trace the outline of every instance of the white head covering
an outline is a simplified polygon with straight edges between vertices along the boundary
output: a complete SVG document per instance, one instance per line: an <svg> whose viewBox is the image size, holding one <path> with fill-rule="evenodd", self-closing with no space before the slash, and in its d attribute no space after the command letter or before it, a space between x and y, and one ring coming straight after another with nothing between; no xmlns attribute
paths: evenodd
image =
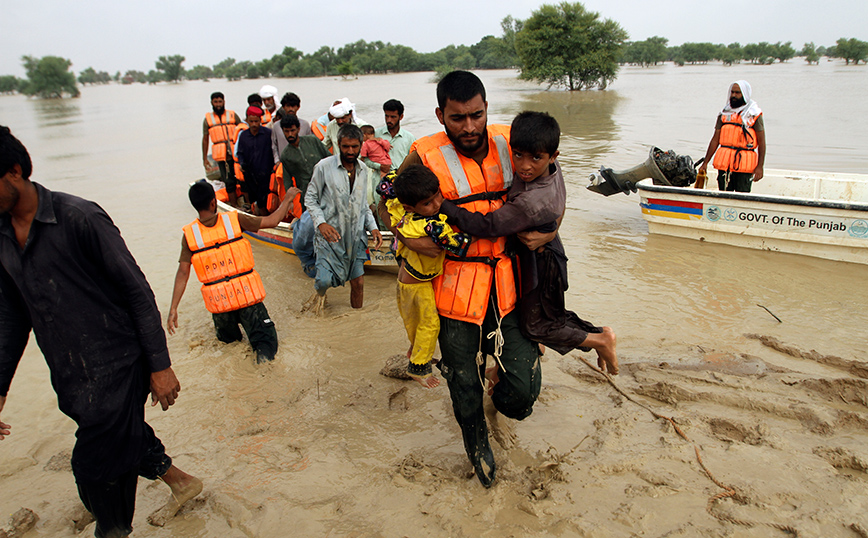
<svg viewBox="0 0 868 538"><path fill-rule="evenodd" d="M338 104L334 105L329 109L329 113L332 117L337 118L341 118L349 114L353 114L353 120L355 123L355 105L348 100L350 99L346 98L342 98Z"/></svg>
<svg viewBox="0 0 868 538"><path fill-rule="evenodd" d="M738 80L731 84L727 92L726 103L721 112L722 115L739 114L745 126L749 126L757 116L763 113L757 103L751 99L752 90L750 84L744 80ZM738 85L742 93L745 104L740 107L734 108L730 106L730 98L733 85Z"/></svg>
<svg viewBox="0 0 868 538"><path fill-rule="evenodd" d="M263 99L269 97L275 97L278 93L277 88L271 85L265 85L259 90L259 94Z"/></svg>

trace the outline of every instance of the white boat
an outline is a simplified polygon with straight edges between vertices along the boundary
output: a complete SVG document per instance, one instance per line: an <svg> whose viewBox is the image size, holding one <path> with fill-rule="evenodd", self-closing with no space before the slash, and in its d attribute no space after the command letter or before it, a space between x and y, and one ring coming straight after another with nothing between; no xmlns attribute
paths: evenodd
<svg viewBox="0 0 868 538"><path fill-rule="evenodd" d="M292 247L292 230L289 223L282 222L275 228L262 229L256 232L242 232L251 242L280 250L294 255L295 252ZM382 246L378 249L374 249L374 239L369 236L366 265L375 268L395 272L398 267L394 254L389 248L394 235L388 231L381 231L383 238ZM225 212L237 209L224 202L218 200L218 211Z"/></svg>
<svg viewBox="0 0 868 538"><path fill-rule="evenodd" d="M868 175L852 174L765 170L762 180L753 183L751 193L723 192L717 190L716 172L709 170L708 184L702 189L655 184L650 178L636 182L642 213L649 225L649 232L737 246L797 254L853 263L868 264Z"/></svg>

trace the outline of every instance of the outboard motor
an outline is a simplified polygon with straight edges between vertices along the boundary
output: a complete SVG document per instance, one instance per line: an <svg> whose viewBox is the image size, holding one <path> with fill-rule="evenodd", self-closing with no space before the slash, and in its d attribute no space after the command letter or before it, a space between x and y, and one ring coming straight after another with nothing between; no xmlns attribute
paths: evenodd
<svg viewBox="0 0 868 538"><path fill-rule="evenodd" d="M637 191L636 184L643 179L652 178L654 185L687 186L695 182L696 178L696 171L692 159L687 155L678 156L672 150L665 152L656 147L652 147L649 152L649 156L644 163L623 171L615 171L610 168L601 167L600 171L590 175L588 189L606 196L622 192L626 194Z"/></svg>

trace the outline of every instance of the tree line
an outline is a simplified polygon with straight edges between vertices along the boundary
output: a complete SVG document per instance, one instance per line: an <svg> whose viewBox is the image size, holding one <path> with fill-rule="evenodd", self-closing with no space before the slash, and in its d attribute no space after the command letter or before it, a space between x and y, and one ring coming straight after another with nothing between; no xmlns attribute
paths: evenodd
<svg viewBox="0 0 868 538"><path fill-rule="evenodd" d="M868 61L868 43L854 38L840 38L832 47L816 46L813 42L805 43L799 52L792 46L792 42L779 42L772 44L767 42L751 43L743 46L737 42L728 44L690 43L669 47L667 38L656 36L645 40L626 43L620 60L621 64L648 66L670 61L678 65L707 63L711 61L719 61L728 66L743 61L754 64L769 65L776 61L785 62L795 57L802 57L810 64L818 63L821 57L845 59L846 64Z"/></svg>
<svg viewBox="0 0 868 538"><path fill-rule="evenodd" d="M501 36L487 35L474 45L449 45L435 52L421 53L405 45L361 40L336 48L324 46L309 54L287 45L280 53L258 61L238 61L230 57L212 66L196 65L188 69L184 67L185 57L181 55L159 56L150 72L132 70L112 74L89 67L80 72L77 78L70 72L71 60L49 55L39 59L28 56L21 58L28 77L0 76L0 93L16 92L42 97L76 96L79 91L76 85L116 83L120 84L171 82L217 78L232 80L282 77L353 76L362 74L434 71L440 76L454 69L486 69L519 68L521 78L573 90L603 88L616 78L619 66L626 64L648 66L670 61L678 65L719 61L728 65L744 61L757 64L784 62L801 55L810 63L818 63L821 56L844 59L848 65L868 61L868 43L854 38L841 38L831 47L819 47L807 42L799 52L794 49L791 42L738 44L687 43L670 47L666 38L656 36L640 41L628 42L628 34L618 23L587 10L582 4L565 2L555 5L543 5L524 21L508 16L501 21Z"/></svg>

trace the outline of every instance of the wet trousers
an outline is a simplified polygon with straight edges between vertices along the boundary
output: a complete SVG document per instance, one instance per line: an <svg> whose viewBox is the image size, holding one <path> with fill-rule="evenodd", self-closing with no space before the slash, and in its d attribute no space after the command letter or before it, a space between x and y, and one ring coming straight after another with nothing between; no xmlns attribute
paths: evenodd
<svg viewBox="0 0 868 538"><path fill-rule="evenodd" d="M225 343L230 343L242 340L242 336L239 324L243 327L253 349L258 352L262 352L273 358L278 348L278 341L276 329L274 323L270 318L264 303L262 302L234 311L216 314L212 314L218 340Z"/></svg>
<svg viewBox="0 0 868 538"><path fill-rule="evenodd" d="M411 375L425 376L432 373L431 363L440 330L440 320L437 310L433 288L430 282L407 284L397 281L397 299L398 309L403 321L412 349L408 371Z"/></svg>
<svg viewBox="0 0 868 538"><path fill-rule="evenodd" d="M145 453L138 467L129 471L110 481L102 482L91 482L75 478L79 496L85 507L94 517L96 521L95 537L100 538L108 538L127 537L132 531L132 523L135 507L135 498L138 475L153 481L165 474L172 465L172 459L166 454L162 442L156 437L152 428L145 423Z"/></svg>
<svg viewBox="0 0 868 538"><path fill-rule="evenodd" d="M483 388L481 382L484 366L476 363L477 352L481 350L483 354L494 355L496 339L487 337L497 329L497 316L494 308L490 305L481 327L472 323L441 317L439 341L442 357L439 367L449 389L455 417L461 429L466 452L471 461L475 466L481 454L491 453L488 441L488 432L483 409ZM512 419L522 420L531 414L541 386L541 372L538 346L526 338L520 331L518 311L514 310L501 319L500 329L503 337L503 345L498 372L499 381L494 387L492 401L499 412Z"/></svg>

